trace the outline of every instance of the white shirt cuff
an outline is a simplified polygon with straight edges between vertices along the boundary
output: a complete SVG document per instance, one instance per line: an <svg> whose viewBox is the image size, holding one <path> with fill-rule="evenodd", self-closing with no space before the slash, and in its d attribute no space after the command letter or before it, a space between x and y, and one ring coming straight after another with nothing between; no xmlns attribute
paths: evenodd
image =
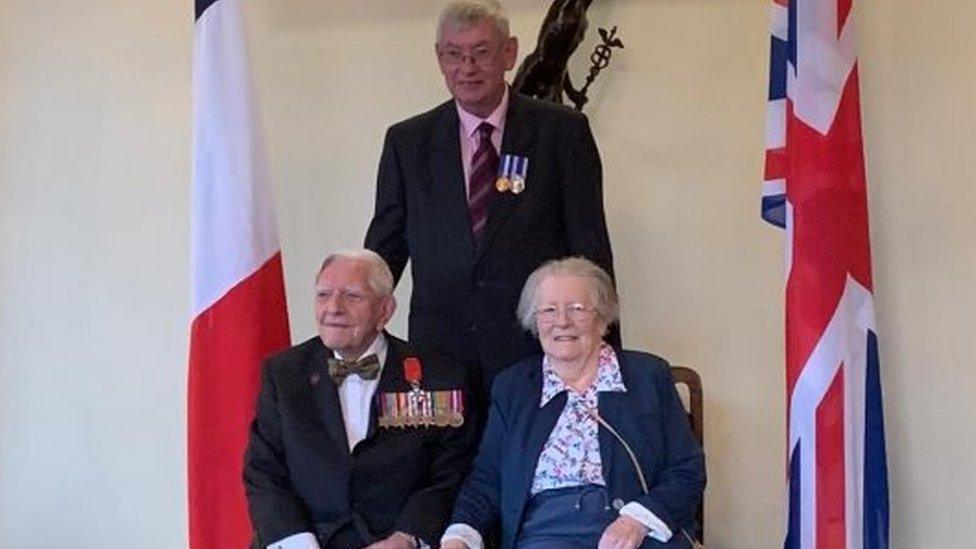
<svg viewBox="0 0 976 549"><path fill-rule="evenodd" d="M456 523L450 525L445 531L441 539L441 546L445 541L452 540L460 540L470 549L483 549L483 539L480 533L476 529L466 524L460 523Z"/></svg>
<svg viewBox="0 0 976 549"><path fill-rule="evenodd" d="M673 534L670 528L655 514L639 503L632 501L623 506L618 513L621 515L625 515L639 522L649 529L647 536L663 543L669 541Z"/></svg>
<svg viewBox="0 0 976 549"><path fill-rule="evenodd" d="M267 549L321 549L314 535L308 532L297 533L267 545Z"/></svg>
<svg viewBox="0 0 976 549"><path fill-rule="evenodd" d="M417 549L430 549L430 545L422 539L409 533L401 531L397 531L400 533L408 537L416 543Z"/></svg>

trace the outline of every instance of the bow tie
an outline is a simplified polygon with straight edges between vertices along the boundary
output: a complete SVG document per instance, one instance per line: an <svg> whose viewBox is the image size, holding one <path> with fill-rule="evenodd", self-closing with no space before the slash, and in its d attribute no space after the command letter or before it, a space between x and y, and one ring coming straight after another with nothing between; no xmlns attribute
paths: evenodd
<svg viewBox="0 0 976 549"><path fill-rule="evenodd" d="M333 358L328 358L327 361L329 374L337 386L341 384L345 378L355 373L365 380L371 380L376 379L380 369L379 361L376 354L371 354L356 360L349 360Z"/></svg>

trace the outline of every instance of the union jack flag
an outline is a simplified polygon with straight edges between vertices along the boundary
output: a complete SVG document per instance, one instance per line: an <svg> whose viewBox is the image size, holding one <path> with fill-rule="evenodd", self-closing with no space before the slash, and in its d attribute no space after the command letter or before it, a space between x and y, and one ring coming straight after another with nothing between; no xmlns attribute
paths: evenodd
<svg viewBox="0 0 976 549"><path fill-rule="evenodd" d="M888 492L877 339L875 329L865 173L860 118L857 59L854 47L853 0L772 0L769 96L766 125L766 155L762 205L762 218L786 230L786 368L788 423L788 517L785 549L859 549L888 548Z"/></svg>

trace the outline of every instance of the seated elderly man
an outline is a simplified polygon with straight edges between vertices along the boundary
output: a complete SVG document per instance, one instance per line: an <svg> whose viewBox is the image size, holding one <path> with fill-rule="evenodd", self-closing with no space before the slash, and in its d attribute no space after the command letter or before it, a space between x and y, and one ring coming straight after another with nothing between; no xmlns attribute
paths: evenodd
<svg viewBox="0 0 976 549"><path fill-rule="evenodd" d="M458 488L468 469L476 447L475 420L466 407L466 371L455 363L420 353L383 330L395 310L392 274L384 261L370 250L336 252L326 257L316 278L314 306L319 335L268 359L263 367L262 384L245 460L244 479L251 518L256 531L254 546L279 549L352 548L409 548L439 540L449 516Z"/></svg>
<svg viewBox="0 0 976 549"><path fill-rule="evenodd" d="M691 433L686 414L673 384L667 362L644 352L614 349L603 341L609 324L617 319L619 305L608 274L587 259L573 258L546 263L528 277L517 308L522 325L540 339L544 355L522 360L496 376L486 430L474 466L458 497L450 527L442 538L442 548L480 548L494 521L500 518L503 548L540 549L579 548L689 547L695 527L695 512L705 484L704 454Z"/></svg>

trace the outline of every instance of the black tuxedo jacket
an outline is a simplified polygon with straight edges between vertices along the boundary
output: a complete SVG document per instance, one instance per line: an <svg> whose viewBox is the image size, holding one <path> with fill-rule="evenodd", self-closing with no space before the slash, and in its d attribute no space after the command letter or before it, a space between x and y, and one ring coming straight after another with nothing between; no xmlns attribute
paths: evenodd
<svg viewBox="0 0 976 549"><path fill-rule="evenodd" d="M577 254L589 258L613 275L611 249L604 215L601 162L586 117L564 106L535 100L511 92L500 154L520 155L529 159L524 193L495 193L483 237L476 247L471 232L459 140L459 118L453 100L389 128L378 172L375 212L364 243L385 258L398 280L409 258L413 284L409 316L409 335L411 343L445 352L470 365L483 376L481 391L484 397L496 372L518 360L539 352L538 342L519 327L515 312L521 289L528 275L544 261Z"/></svg>
<svg viewBox="0 0 976 549"><path fill-rule="evenodd" d="M268 359L263 368L261 388L245 459L244 480L251 518L256 531L255 546L262 546L302 531L314 532L323 548L359 547L400 530L437 544L449 518L458 487L467 472L476 447L475 420L467 409L462 427L378 428L375 397L367 436L350 454L336 386L328 374L326 359L334 354L316 337ZM387 335L389 348L376 393L409 391L410 386L403 377L402 361L407 355L421 358L423 376L421 385L424 390L466 389L465 369L450 361L414 352L404 341Z"/></svg>

